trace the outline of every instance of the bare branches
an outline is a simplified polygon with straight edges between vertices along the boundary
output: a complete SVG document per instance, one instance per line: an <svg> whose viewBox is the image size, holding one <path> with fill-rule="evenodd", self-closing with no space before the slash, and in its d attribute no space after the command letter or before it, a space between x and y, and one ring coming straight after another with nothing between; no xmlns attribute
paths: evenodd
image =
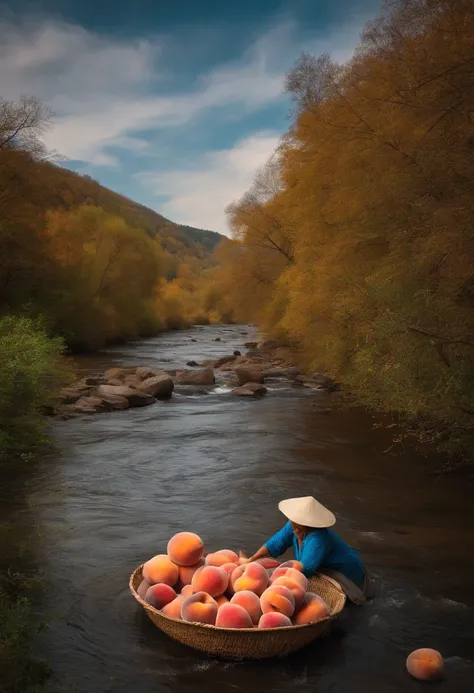
<svg viewBox="0 0 474 693"><path fill-rule="evenodd" d="M4 100L0 98L0 151L8 149L15 149L27 152L35 159L46 157L46 149L41 139L49 127L52 114L48 108L34 97L23 96L18 103Z"/></svg>

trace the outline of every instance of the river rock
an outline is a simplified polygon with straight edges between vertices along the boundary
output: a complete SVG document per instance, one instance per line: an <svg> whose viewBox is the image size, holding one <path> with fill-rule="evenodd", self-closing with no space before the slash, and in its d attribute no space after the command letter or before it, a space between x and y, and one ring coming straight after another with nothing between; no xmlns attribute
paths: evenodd
<svg viewBox="0 0 474 693"><path fill-rule="evenodd" d="M249 349L256 349L258 345L258 343L256 342L245 342L244 344L244 348Z"/></svg>
<svg viewBox="0 0 474 693"><path fill-rule="evenodd" d="M193 360L186 362L186 364L189 367L199 367L199 364L194 360Z"/></svg>
<svg viewBox="0 0 474 693"><path fill-rule="evenodd" d="M262 384L254 382L249 382L244 385L233 390L232 389L232 394L236 396L247 397L255 397L260 396L266 394L267 390Z"/></svg>
<svg viewBox="0 0 474 693"><path fill-rule="evenodd" d="M219 368L225 364L230 363L234 361L236 357L233 355L227 355L229 356L225 356L221 357L213 362L213 364L212 364L214 368Z"/></svg>
<svg viewBox="0 0 474 693"><path fill-rule="evenodd" d="M115 378L109 378L111 379L107 379L104 384L115 386L123 386L124 382L119 379Z"/></svg>
<svg viewBox="0 0 474 693"><path fill-rule="evenodd" d="M264 378L263 371L258 367L249 365L245 366L239 366L235 368L235 372L239 383L239 385L244 385L247 383L264 383Z"/></svg>
<svg viewBox="0 0 474 693"><path fill-rule="evenodd" d="M134 388L138 387L140 385L141 381L135 374L130 374L125 377L123 381L123 384L129 387Z"/></svg>
<svg viewBox="0 0 474 693"><path fill-rule="evenodd" d="M206 368L198 371L178 371L175 380L176 384L185 385L212 385L216 382L212 368Z"/></svg>
<svg viewBox="0 0 474 693"><path fill-rule="evenodd" d="M87 396L91 392L91 388L86 386L79 387L74 385L70 387L62 389L59 394L60 400L63 404L73 404L77 402L82 397Z"/></svg>
<svg viewBox="0 0 474 693"><path fill-rule="evenodd" d="M297 376L296 380L302 382L305 386L317 388L322 389L327 389L331 390L337 388L335 381L330 377L320 373L314 373L307 376Z"/></svg>
<svg viewBox="0 0 474 693"><path fill-rule="evenodd" d="M235 357L240 356L242 355L240 351L239 350L235 350L233 353L234 358Z"/></svg>
<svg viewBox="0 0 474 693"><path fill-rule="evenodd" d="M172 378L166 374L161 374L143 380L137 387L138 390L159 399L169 399L172 395L174 384Z"/></svg>
<svg viewBox="0 0 474 693"><path fill-rule="evenodd" d="M154 376L158 374L152 369L148 367L144 366L141 366L136 369L135 376L141 381L154 377Z"/></svg>
<svg viewBox="0 0 474 693"><path fill-rule="evenodd" d="M217 337L213 339L213 341L218 342L222 341L221 340L221 338L219 337Z"/></svg>
<svg viewBox="0 0 474 693"><path fill-rule="evenodd" d="M104 404L104 407L107 411L122 410L128 409L130 405L128 400L124 397L116 395L102 395L101 398Z"/></svg>
<svg viewBox="0 0 474 693"><path fill-rule="evenodd" d="M92 387L100 385L103 381L103 377L86 377L82 379L77 383L77 386Z"/></svg>
<svg viewBox="0 0 474 693"><path fill-rule="evenodd" d="M137 407L149 405L155 402L155 398L147 393L138 391L137 389L133 389L125 385L119 386L101 385L97 392L99 396L103 396L114 395L125 398L128 402L130 407Z"/></svg>
<svg viewBox="0 0 474 693"><path fill-rule="evenodd" d="M105 406L102 398L94 396L87 396L81 398L74 404L73 409L76 413L94 413L105 410Z"/></svg>

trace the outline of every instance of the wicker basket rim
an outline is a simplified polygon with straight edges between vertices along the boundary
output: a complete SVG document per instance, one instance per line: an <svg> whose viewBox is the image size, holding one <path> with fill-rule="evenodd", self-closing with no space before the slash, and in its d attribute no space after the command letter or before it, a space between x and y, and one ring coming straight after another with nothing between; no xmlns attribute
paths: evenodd
<svg viewBox="0 0 474 693"><path fill-rule="evenodd" d="M342 590L336 586L332 580L326 580L335 590L339 591L342 597L340 607L335 609L330 615L322 619L305 624L299 625L283 626L272 628L239 628L238 631L242 632L258 634L262 632L270 631L274 632L287 631L296 632L294 631L312 627L316 624L327 622L335 618L342 610L345 604L345 594ZM132 573L129 580L129 587L132 594L135 598L146 610L156 614L161 618L176 623L183 623L182 619L176 619L166 615L161 611L152 606L143 600L138 594L133 586L133 582L136 574L143 568L144 564L140 564ZM199 628L222 632L235 632L236 629L232 629L220 627L214 625L197 622L185 622ZM321 578L326 579L324 575L320 575Z"/></svg>

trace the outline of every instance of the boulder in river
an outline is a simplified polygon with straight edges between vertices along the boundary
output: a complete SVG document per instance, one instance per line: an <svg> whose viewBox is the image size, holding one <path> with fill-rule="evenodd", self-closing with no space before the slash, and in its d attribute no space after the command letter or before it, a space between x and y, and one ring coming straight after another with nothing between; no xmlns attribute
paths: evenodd
<svg viewBox="0 0 474 693"><path fill-rule="evenodd" d="M60 400L64 405L73 404L83 397L88 395L91 391L92 387L84 386L73 385L69 387L62 389L59 394Z"/></svg>
<svg viewBox="0 0 474 693"><path fill-rule="evenodd" d="M107 411L122 410L128 409L130 405L128 400L124 397L116 395L101 395L101 398L104 404L104 407Z"/></svg>
<svg viewBox="0 0 474 693"><path fill-rule="evenodd" d="M155 371L149 367L145 366L141 366L136 369L135 376L141 381L143 381L149 378L151 378L158 374Z"/></svg>
<svg viewBox="0 0 474 693"><path fill-rule="evenodd" d="M263 395L268 391L262 384L254 382L249 382L244 385L232 390L232 394L236 396L247 397L255 397Z"/></svg>
<svg viewBox="0 0 474 693"><path fill-rule="evenodd" d="M125 385L119 386L102 385L98 388L97 392L99 396L116 395L120 397L124 397L128 402L130 407L136 407L145 406L153 403L156 401L154 397L144 392L129 387Z"/></svg>
<svg viewBox="0 0 474 693"><path fill-rule="evenodd" d="M105 376L107 379L112 378L122 380L128 375L136 375L136 366L132 367L114 367L109 369L105 372Z"/></svg>
<svg viewBox="0 0 474 693"><path fill-rule="evenodd" d="M107 379L104 384L115 386L123 386L124 382L117 378L109 378L111 379Z"/></svg>
<svg viewBox="0 0 474 693"><path fill-rule="evenodd" d="M212 385L216 382L212 368L206 368L198 371L178 371L175 380L175 384L186 385Z"/></svg>
<svg viewBox="0 0 474 693"><path fill-rule="evenodd" d="M214 368L219 368L224 365L224 364L229 363L234 361L236 357L233 355L228 355L226 356L220 357L219 359L215 360L212 364Z"/></svg>
<svg viewBox="0 0 474 693"><path fill-rule="evenodd" d="M77 413L95 413L100 411L104 411L105 408L103 400L99 397L93 396L86 396L79 399L73 406L73 411Z"/></svg>
<svg viewBox="0 0 474 693"><path fill-rule="evenodd" d="M199 365L195 360L191 360L185 363L189 367L199 367Z"/></svg>
<svg viewBox="0 0 474 693"><path fill-rule="evenodd" d="M143 380L137 387L138 390L159 399L169 399L172 395L174 384L172 378L167 374L160 374Z"/></svg>
<svg viewBox="0 0 474 693"><path fill-rule="evenodd" d="M264 383L264 377L263 372L260 368L250 365L245 366L239 366L235 368L235 372L239 383L239 385L244 385L247 383Z"/></svg>

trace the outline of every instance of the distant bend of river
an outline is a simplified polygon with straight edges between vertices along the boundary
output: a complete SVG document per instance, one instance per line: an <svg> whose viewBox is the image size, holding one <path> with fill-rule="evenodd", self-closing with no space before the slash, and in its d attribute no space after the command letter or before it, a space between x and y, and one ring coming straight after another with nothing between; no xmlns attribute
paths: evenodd
<svg viewBox="0 0 474 693"><path fill-rule="evenodd" d="M459 477L433 474L433 461L411 452L397 455L383 454L390 445L389 432L373 428L373 417L361 410L340 411L329 395L323 405L333 410L324 416L312 406L322 395L284 381L271 381L267 395L259 401L235 398L218 384L209 394L178 387L171 402L120 412L82 417L53 425L59 453L40 468L31 483L31 498L41 536L36 555L50 582L41 613L50 626L40 637L37 645L53 667L62 690L89 693L233 692L410 693L422 689L404 670L408 652L422 646L439 648L446 660L446 679L436 687L437 693L474 691L474 585L472 489ZM285 522L277 507L279 499L311 494L319 498L338 515L337 530L359 551L377 579L377 598L366 607L346 609L330 636L287 658L276 661L230 663L207 657L173 642L150 623L127 589L130 572L143 560L165 549L168 537L181 530L199 532L210 550L225 548L255 550ZM169 369L184 367L188 359L202 360L231 353L253 337L246 326L218 326L170 333L78 360L88 372L118 364L134 364Z"/></svg>

